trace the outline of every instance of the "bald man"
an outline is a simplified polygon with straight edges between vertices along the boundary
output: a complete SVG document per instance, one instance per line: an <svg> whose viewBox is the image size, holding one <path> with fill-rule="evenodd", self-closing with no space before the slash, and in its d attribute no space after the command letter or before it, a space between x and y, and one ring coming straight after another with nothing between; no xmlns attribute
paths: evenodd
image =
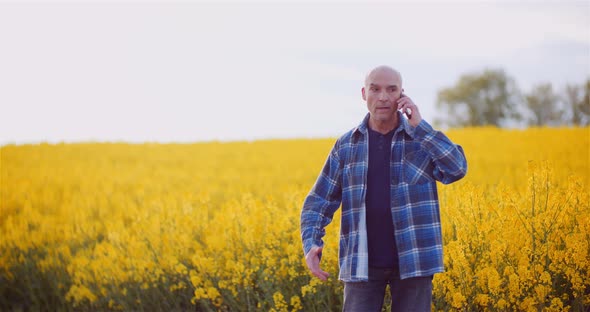
<svg viewBox="0 0 590 312"><path fill-rule="evenodd" d="M368 112L360 124L341 136L333 147L316 182L304 202L301 214L301 232L306 263L312 274L324 281L330 275L320 268L325 228L331 221L336 210L342 205L339 250L339 280L344 281L344 298L343 311L382 311L386 286L390 286L392 311L430 311L432 296L432 278L435 273L443 272L442 235L436 181L448 184L459 180L466 174L467 164L462 147L453 143L441 132L434 130L421 116L418 107L403 91L401 73L388 66L379 66L368 73L361 89L362 98L366 103Z"/></svg>

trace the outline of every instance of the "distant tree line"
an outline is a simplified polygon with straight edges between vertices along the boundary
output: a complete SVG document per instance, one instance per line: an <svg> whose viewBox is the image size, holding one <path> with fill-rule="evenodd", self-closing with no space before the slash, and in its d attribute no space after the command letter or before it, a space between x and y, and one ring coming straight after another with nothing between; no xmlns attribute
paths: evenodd
<svg viewBox="0 0 590 312"><path fill-rule="evenodd" d="M454 86L442 89L438 92L436 105L446 119L439 118L434 122L452 127L481 126L487 125L500 127L523 126L555 126L566 125L585 126L590 124L590 78L582 85L567 85L557 91L550 82L540 83L535 86L527 93L522 93L518 88L513 78L507 75L505 71L500 69L487 69L480 72L462 75Z"/></svg>

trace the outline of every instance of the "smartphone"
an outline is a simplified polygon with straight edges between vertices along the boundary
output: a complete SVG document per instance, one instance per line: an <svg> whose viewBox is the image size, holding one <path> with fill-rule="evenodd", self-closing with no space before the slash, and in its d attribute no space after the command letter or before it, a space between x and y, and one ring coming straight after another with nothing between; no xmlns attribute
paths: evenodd
<svg viewBox="0 0 590 312"><path fill-rule="evenodd" d="M410 108L406 108L402 113L403 114L409 119L411 119L411 116L412 112ZM401 93L400 98L406 97L404 93Z"/></svg>

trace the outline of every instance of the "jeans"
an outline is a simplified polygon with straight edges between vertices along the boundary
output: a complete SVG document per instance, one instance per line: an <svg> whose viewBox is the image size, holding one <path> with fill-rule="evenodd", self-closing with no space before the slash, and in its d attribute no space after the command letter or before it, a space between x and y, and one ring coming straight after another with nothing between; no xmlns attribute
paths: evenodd
<svg viewBox="0 0 590 312"><path fill-rule="evenodd" d="M344 297L343 312L367 312L371 311L380 312L383 306L386 287L389 283L392 301L391 304L391 312L398 311L402 312L413 311L430 311L432 298L432 282L433 276L411 278L400 280L398 271L393 269L386 269L369 267L369 282L344 282Z"/></svg>

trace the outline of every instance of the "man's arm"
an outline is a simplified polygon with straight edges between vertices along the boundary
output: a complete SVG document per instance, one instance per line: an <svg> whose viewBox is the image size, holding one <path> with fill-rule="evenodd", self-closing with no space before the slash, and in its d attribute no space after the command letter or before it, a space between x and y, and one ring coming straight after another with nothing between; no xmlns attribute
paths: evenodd
<svg viewBox="0 0 590 312"><path fill-rule="evenodd" d="M330 223L335 212L339 207L341 203L342 192L341 187L341 170L340 161L338 153L338 142L336 142L327 159L322 170L310 192L304 202L301 214L301 233L304 252L307 264L313 274L323 280L325 280L329 274L319 269L319 263L321 259L321 253L323 246L323 242L322 238L325 234L325 227Z"/></svg>
<svg viewBox="0 0 590 312"><path fill-rule="evenodd" d="M410 124L414 129L414 139L420 141L422 148L428 152L433 161L435 166L433 174L436 179L444 184L448 184L456 181L464 177L467 171L467 164L465 155L462 147L451 142L449 138L441 132L433 129L430 124L423 120L418 108L409 97L405 96L397 100L398 106L407 117Z"/></svg>
<svg viewBox="0 0 590 312"><path fill-rule="evenodd" d="M467 164L465 155L461 146L453 143L448 137L441 132L433 129L425 120L421 120L417 127L414 130L414 138L421 142L422 148L428 152L435 165L433 176L444 184L448 184L456 181L464 177L467 171Z"/></svg>

